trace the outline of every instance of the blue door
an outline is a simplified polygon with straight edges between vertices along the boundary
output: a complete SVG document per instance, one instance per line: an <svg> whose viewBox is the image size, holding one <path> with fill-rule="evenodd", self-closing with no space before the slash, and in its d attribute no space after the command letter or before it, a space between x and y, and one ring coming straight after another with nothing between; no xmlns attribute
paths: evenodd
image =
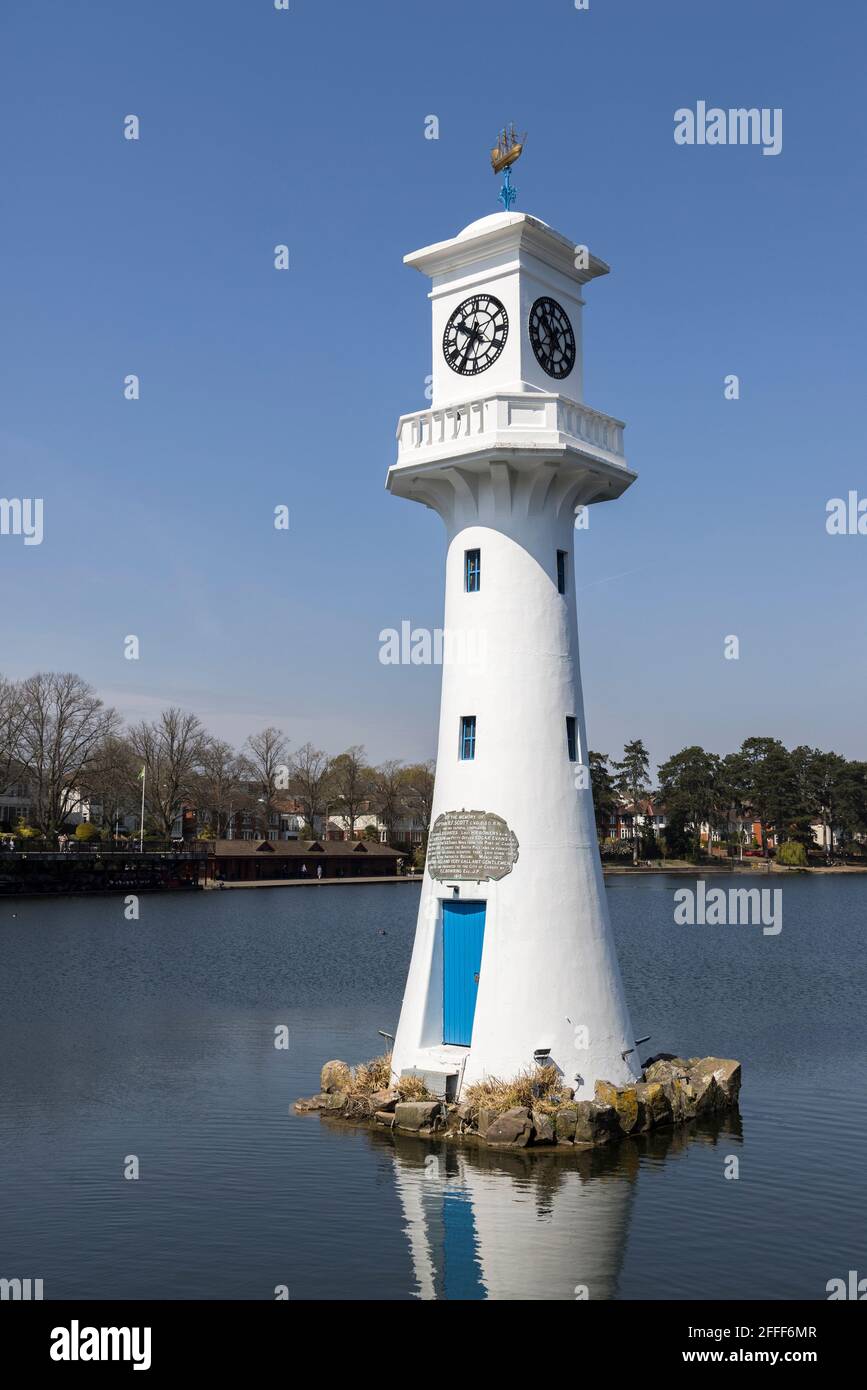
<svg viewBox="0 0 867 1390"><path fill-rule="evenodd" d="M486 907L485 902L445 901L443 905L443 1042L470 1046L482 955Z"/></svg>

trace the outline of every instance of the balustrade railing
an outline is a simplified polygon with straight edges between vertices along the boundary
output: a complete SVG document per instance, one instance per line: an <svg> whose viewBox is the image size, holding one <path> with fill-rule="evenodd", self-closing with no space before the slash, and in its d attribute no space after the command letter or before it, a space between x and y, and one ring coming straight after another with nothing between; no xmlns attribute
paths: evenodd
<svg viewBox="0 0 867 1390"><path fill-rule="evenodd" d="M495 396L419 412L401 417L397 432L400 461L405 461L416 453L465 440L470 441L495 432L519 434L530 429L567 435L621 457L624 451L622 422L584 405L554 397L521 393Z"/></svg>

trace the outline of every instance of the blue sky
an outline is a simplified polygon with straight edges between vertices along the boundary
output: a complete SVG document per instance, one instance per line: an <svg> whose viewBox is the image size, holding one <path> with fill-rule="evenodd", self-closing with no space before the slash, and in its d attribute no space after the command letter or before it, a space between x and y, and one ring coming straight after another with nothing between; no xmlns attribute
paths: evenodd
<svg viewBox="0 0 867 1390"><path fill-rule="evenodd" d="M617 504L595 509L575 555L590 745L617 755L625 739L643 737L657 759L692 741L724 753L753 733L864 756L866 537L826 535L826 500L867 489L864 447L864 10L848 3L593 0L587 13L565 0L349 4L296 0L282 13L268 0L6 3L0 34L0 128L3 140L0 386L0 495L45 498L44 544L0 536L0 670L16 676L38 669L76 669L131 718L179 702L232 742L268 722L334 753L357 741L374 757L426 758L435 748L439 671L379 664L380 628L442 623L443 535L438 517L384 492L398 415L424 407L430 347L426 282L401 257L499 208L486 153L505 120L529 131L527 152L515 171L519 209L535 214L610 262L613 274L589 286L585 316L585 399L627 422L627 454L640 479ZM783 108L783 152L766 158L757 147L680 147L672 140L676 108L707 104ZM141 376L141 400L123 400L126 374ZM290 246L290 270L273 270L274 244ZM273 530L273 507L289 504L290 531ZM723 399L725 374L740 375L741 399ZM127 113L141 118L140 141L122 139ZM740 637L740 660L723 660L725 635ZM125 635L140 637L140 661L124 660ZM427 115L439 117L440 140L423 138Z"/></svg>

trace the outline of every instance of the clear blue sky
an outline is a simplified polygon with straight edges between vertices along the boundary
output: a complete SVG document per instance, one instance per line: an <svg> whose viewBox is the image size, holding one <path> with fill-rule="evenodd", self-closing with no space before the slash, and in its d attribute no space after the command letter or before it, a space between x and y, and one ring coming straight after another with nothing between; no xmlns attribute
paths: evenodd
<svg viewBox="0 0 867 1390"><path fill-rule="evenodd" d="M627 451L640 479L618 503L595 509L575 556L590 745L617 755L625 739L642 736L657 759L692 741L724 753L753 733L864 757L866 537L828 537L825 501L867 486L864 443L865 353L864 7L799 0L594 0L585 14L567 0L441 0L435 3L292 0L288 14L268 0L6 1L0 35L0 126L3 149L0 495L45 498L45 541L38 547L0 536L0 669L17 676L38 669L76 669L131 718L179 702L232 742L267 722L334 752L361 741L374 759L429 757L435 746L440 671L378 663L380 628L441 623L443 536L438 517L384 492L398 415L423 407L430 348L426 282L400 258L499 207L486 153L505 120L529 131L528 151L515 172L519 204L610 262L612 275L589 286L585 316L585 399L628 422ZM757 147L676 147L673 111L696 104L783 108L783 153L766 158ZM125 374L140 374L142 400L123 400ZM273 246L290 245L291 270L273 270ZM290 505L291 531L273 530L273 507ZM741 376L741 400L723 400L725 374ZM122 139L126 114L141 117L140 142ZM740 661L723 660L723 637L739 635ZM141 660L124 660L123 637L140 636ZM440 118L439 141L423 138L428 114Z"/></svg>

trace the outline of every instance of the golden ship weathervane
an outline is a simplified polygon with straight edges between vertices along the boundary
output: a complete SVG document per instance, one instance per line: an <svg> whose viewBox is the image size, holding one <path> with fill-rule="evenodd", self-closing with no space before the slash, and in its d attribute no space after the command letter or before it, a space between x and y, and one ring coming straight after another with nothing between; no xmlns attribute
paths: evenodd
<svg viewBox="0 0 867 1390"><path fill-rule="evenodd" d="M518 193L511 183L511 168L523 152L527 137L525 132L519 138L513 121L510 127L504 127L499 136L496 147L491 150L491 165L496 175L503 171L504 179L498 197L506 212L510 211Z"/></svg>

